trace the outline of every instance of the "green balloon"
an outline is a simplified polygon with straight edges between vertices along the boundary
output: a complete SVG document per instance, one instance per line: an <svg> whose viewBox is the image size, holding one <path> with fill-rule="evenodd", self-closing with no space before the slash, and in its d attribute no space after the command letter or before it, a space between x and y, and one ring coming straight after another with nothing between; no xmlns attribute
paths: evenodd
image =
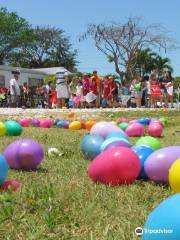
<svg viewBox="0 0 180 240"><path fill-rule="evenodd" d="M129 125L128 123L124 122L119 124L119 128L123 130L124 132L126 129Z"/></svg>
<svg viewBox="0 0 180 240"><path fill-rule="evenodd" d="M161 122L165 124L165 126L168 122L168 119L165 117L163 117L159 119L160 121Z"/></svg>
<svg viewBox="0 0 180 240"><path fill-rule="evenodd" d="M141 137L136 143L136 145L141 145L148 146L155 150L157 150L161 148L161 146L159 140L156 139L156 138L149 136L144 136L146 137Z"/></svg>
<svg viewBox="0 0 180 240"><path fill-rule="evenodd" d="M12 120L9 120L5 122L5 126L7 130L7 135L10 136L17 136L21 135L21 134L23 130L22 126L17 122Z"/></svg>
<svg viewBox="0 0 180 240"><path fill-rule="evenodd" d="M135 88L137 92L140 92L141 90L141 84L139 83L137 84L135 84Z"/></svg>

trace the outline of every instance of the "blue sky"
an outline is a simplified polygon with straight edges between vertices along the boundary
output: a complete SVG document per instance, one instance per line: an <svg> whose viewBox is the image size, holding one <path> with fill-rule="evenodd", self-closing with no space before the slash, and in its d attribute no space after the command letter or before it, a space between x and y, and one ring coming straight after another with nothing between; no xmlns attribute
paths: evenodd
<svg viewBox="0 0 180 240"><path fill-rule="evenodd" d="M58 27L64 29L66 33L70 37L74 47L79 50L79 54L78 58L79 62L79 69L84 72L88 72L97 69L100 74L104 74L114 72L114 68L113 64L108 63L104 55L96 50L92 40L79 43L78 38L79 35L84 32L88 23L107 23L110 21L124 21L126 17L133 16L142 16L146 24L153 23L158 23L163 25L167 30L171 32L172 36L180 42L180 0L174 0L170 1L162 0L99 0L42 0L0 0L0 7L5 7L10 11L16 11L21 16L25 18L33 25L48 25ZM174 75L180 75L180 49L171 52L167 52L167 56L170 57L174 71Z"/></svg>

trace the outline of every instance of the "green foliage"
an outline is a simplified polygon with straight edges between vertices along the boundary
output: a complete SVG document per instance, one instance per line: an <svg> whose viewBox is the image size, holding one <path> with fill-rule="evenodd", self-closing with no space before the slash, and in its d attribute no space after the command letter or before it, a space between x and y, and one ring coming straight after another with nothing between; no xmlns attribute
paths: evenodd
<svg viewBox="0 0 180 240"><path fill-rule="evenodd" d="M64 65L69 71L73 71L77 63L76 59L77 55L77 51L72 48L69 37L65 36L64 31L60 29L58 29L51 27L38 27L32 28L26 20L20 17L14 12L9 12L5 9L1 7L0 12L0 64L7 63L14 66L18 66L30 68L34 68L51 67Z"/></svg>
<svg viewBox="0 0 180 240"><path fill-rule="evenodd" d="M56 82L56 76L54 75L49 75L44 78L44 83L46 84L49 82L47 81L52 81L53 84L57 83Z"/></svg>
<svg viewBox="0 0 180 240"><path fill-rule="evenodd" d="M8 63L10 55L17 49L21 47L22 47L22 45L27 43L30 41L32 32L31 28L27 21L23 18L19 17L16 12L9 12L4 8L0 8L0 64Z"/></svg>
<svg viewBox="0 0 180 240"><path fill-rule="evenodd" d="M170 64L170 59L168 58L161 57L161 56L154 52L149 48L143 50L139 50L137 53L137 56L135 62L135 69L138 69L141 75L151 73L152 70L156 69L159 75L161 75L164 69L169 69L167 70L173 71L173 70Z"/></svg>

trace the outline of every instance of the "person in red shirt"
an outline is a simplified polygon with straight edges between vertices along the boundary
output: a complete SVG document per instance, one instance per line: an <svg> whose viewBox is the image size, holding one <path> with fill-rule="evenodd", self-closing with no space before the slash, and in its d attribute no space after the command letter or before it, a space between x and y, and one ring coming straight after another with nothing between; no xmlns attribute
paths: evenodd
<svg viewBox="0 0 180 240"><path fill-rule="evenodd" d="M82 79L83 92L83 96L85 96L89 93L90 87L90 79L88 75L89 74L84 74L84 75Z"/></svg>
<svg viewBox="0 0 180 240"><path fill-rule="evenodd" d="M113 98L112 92L113 88L113 83L111 79L110 80L108 76L107 75L104 79L104 83L102 97L103 98L102 101L102 107L107 107L107 105L111 105L111 102Z"/></svg>
<svg viewBox="0 0 180 240"><path fill-rule="evenodd" d="M56 108L57 106L57 92L53 84L52 86L51 84L50 89L50 100L51 106L52 108Z"/></svg>
<svg viewBox="0 0 180 240"><path fill-rule="evenodd" d="M150 87L151 103L151 107L154 108L157 106L157 98L161 96L162 96L161 87L160 89L160 84L157 79L156 76L156 74L151 74L150 79Z"/></svg>

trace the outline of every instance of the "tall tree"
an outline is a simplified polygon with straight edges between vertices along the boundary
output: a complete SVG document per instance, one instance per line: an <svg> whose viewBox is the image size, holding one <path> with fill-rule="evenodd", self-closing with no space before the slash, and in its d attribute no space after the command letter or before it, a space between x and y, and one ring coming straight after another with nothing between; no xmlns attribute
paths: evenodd
<svg viewBox="0 0 180 240"><path fill-rule="evenodd" d="M92 24L88 25L87 30L80 38L80 42L81 41L90 37L94 39L96 48L107 56L108 60L114 63L115 67L115 71L123 78L123 71L125 71L127 79L130 79L134 74L136 67L135 60L139 51L146 48L150 48L167 49L168 45L173 40L167 36L159 25L153 25L153 24L145 26L142 23L142 19L138 18L130 18L124 23L112 23L108 25L104 24Z"/></svg>
<svg viewBox="0 0 180 240"><path fill-rule="evenodd" d="M165 58L158 55L154 60L154 69L157 69L158 74L161 75L163 70L166 69L171 70L169 71L173 71L173 69L170 64L170 59L166 57Z"/></svg>
<svg viewBox="0 0 180 240"><path fill-rule="evenodd" d="M0 8L0 64L8 63L9 57L12 52L16 49L20 48L22 45L22 43L26 43L30 41L32 32L30 26L27 21L23 18L19 17L16 12L9 12L4 8Z"/></svg>
<svg viewBox="0 0 180 240"><path fill-rule="evenodd" d="M16 52L13 53L11 57L11 62L16 63L18 62L21 66L25 67L36 68L49 67L58 66L63 63L70 71L75 67L76 63L77 51L72 49L72 45L70 43L69 38L65 37L63 30L50 27L36 27L33 31L32 38L31 42L22 45L22 48Z"/></svg>

